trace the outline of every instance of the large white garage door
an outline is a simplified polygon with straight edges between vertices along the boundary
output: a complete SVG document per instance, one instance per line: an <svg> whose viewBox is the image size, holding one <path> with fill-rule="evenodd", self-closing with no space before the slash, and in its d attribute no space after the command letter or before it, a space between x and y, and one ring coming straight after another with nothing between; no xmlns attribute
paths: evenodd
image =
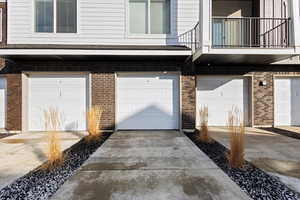
<svg viewBox="0 0 300 200"><path fill-rule="evenodd" d="M161 73L153 74L121 74L118 75L117 84L117 128L126 130L135 129L179 129L179 76L174 74L165 74Z"/></svg>
<svg viewBox="0 0 300 200"><path fill-rule="evenodd" d="M87 93L88 79L86 75L30 75L28 82L29 93L28 100L29 108L28 113L29 131L38 131L45 130L44 121L44 112L46 109L53 108L58 109L61 117L61 130L86 130L86 120L87 100L88 96Z"/></svg>
<svg viewBox="0 0 300 200"><path fill-rule="evenodd" d="M199 111L201 107L206 106L208 107L209 118L208 121L208 125L213 126L226 126L228 119L228 112L232 110L233 107L238 108L241 114L244 118L245 124L248 125L248 92L249 94L248 85L248 79L244 77L218 76L204 76L202 77L198 77L197 82L197 123L199 126Z"/></svg>
<svg viewBox="0 0 300 200"><path fill-rule="evenodd" d="M278 126L283 125L287 125L291 126L300 125L300 78L276 78L274 84L274 111L275 125Z"/></svg>
<svg viewBox="0 0 300 200"><path fill-rule="evenodd" d="M5 118L6 102L6 79L4 78L0 78L0 129L5 128Z"/></svg>

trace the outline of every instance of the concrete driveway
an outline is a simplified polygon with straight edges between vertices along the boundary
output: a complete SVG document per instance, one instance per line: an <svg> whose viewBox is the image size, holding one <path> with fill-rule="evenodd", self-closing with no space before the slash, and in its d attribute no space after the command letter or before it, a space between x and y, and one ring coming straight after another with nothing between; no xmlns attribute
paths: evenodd
<svg viewBox="0 0 300 200"><path fill-rule="evenodd" d="M47 133L36 132L38 133L24 133L0 139L0 189L10 184L15 180L23 176L32 170L39 166L47 160ZM63 150L68 148L79 141L85 134L76 132L60 132L61 140L61 146Z"/></svg>
<svg viewBox="0 0 300 200"><path fill-rule="evenodd" d="M258 167L262 169L272 175L276 176L281 179L281 181L290 186L291 188L300 193L300 140L292 138L282 135L278 134L268 131L256 128L246 128L246 147L245 152L246 159ZM225 127L210 127L209 130L210 133L213 138L227 147L229 146L230 139L228 129Z"/></svg>
<svg viewBox="0 0 300 200"><path fill-rule="evenodd" d="M52 198L56 200L90 200L94 199L109 200L113 199L120 200L173 200L214 199L225 200L223 199L238 200L249 199L247 195L226 175L201 151L182 133L174 131L162 131L158 132L148 131L130 131L126 132L116 132L88 159L72 178L67 181Z"/></svg>

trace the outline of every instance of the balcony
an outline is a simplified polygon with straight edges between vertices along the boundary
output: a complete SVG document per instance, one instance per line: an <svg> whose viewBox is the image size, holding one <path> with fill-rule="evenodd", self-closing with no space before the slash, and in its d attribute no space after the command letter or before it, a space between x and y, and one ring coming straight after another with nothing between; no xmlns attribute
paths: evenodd
<svg viewBox="0 0 300 200"><path fill-rule="evenodd" d="M278 2L272 6L267 7L262 5L260 1L250 0L230 1L232 0L200 0L200 9L199 22L190 30L180 35L178 39L179 43L192 49L193 53L193 61L204 64L216 64L220 65L227 64L268 64L285 59L297 54L297 48L300 44L300 40L296 36L300 34L299 10L295 8L300 4L295 1L287 1L289 4L281 4Z"/></svg>
<svg viewBox="0 0 300 200"><path fill-rule="evenodd" d="M290 24L291 20L287 18L265 18L251 17L235 18L213 17L212 20L212 48L287 48L291 46L289 37L290 33Z"/></svg>

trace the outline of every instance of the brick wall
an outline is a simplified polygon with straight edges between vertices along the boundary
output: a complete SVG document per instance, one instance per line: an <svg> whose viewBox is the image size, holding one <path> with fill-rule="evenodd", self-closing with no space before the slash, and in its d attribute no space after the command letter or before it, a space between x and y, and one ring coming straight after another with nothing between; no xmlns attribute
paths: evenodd
<svg viewBox="0 0 300 200"><path fill-rule="evenodd" d="M300 66L246 66L233 66L207 67L196 66L196 70L192 64L187 63L183 66L182 62L159 62L145 61L136 62L132 61L116 62L48 62L44 61L36 62L26 62L22 61L21 63L14 63L13 67L3 70L7 80L7 90L8 98L6 127L10 130L21 130L21 116L22 112L21 105L22 98L21 77L21 71L64 71L91 71L92 95L92 105L102 105L104 109L102 120L103 124L102 129L114 129L115 125L115 72L128 71L136 72L137 71L181 71L181 81L182 129L194 129L196 118L196 75L207 74L215 75L220 74L229 75L227 74L238 75L252 75L253 79L252 85L253 91L253 125L258 126L273 125L274 118L273 85L273 75L300 75ZM258 85L260 81L267 81L267 86L262 86Z"/></svg>
<svg viewBox="0 0 300 200"><path fill-rule="evenodd" d="M253 92L253 120L254 118L253 125L256 126L268 126L273 125L274 115L274 111L273 92L274 94L273 87L273 73L271 72L255 72L251 75L253 75L253 80L252 84ZM260 85L261 80L262 81L266 81L268 85L264 86Z"/></svg>
<svg viewBox="0 0 300 200"><path fill-rule="evenodd" d="M194 129L195 127L196 113L196 90L195 92L196 85L195 76L193 75L187 75L185 74L181 76L181 84L182 112L182 129Z"/></svg>
<svg viewBox="0 0 300 200"><path fill-rule="evenodd" d="M285 76L289 76L300 75L300 65L269 65L267 66L212 66L208 67L202 66L197 66L196 70L196 74L199 75L203 74L208 75L245 75L251 75L253 78L252 84L253 94L252 98L253 118L253 126L273 126L274 124L274 76L278 75ZM266 81L267 85L265 86L259 85L260 81Z"/></svg>
<svg viewBox="0 0 300 200"><path fill-rule="evenodd" d="M91 72L91 93L92 91L91 99L92 105L100 105L103 107L104 111L102 118L102 129L111 130L115 128L115 72L134 72L138 71L141 72L164 71L180 71L181 64L178 60L172 61L155 61L151 60L135 61L114 61L92 62L80 61L76 62L70 61L20 61L14 60L11 65L0 72L8 77L9 104L8 106L9 114L7 122L7 127L11 130L21 130L21 75L22 71L54 72L67 72L72 71L76 72L89 71Z"/></svg>
<svg viewBox="0 0 300 200"><path fill-rule="evenodd" d="M182 129L195 129L196 123L196 79L194 67L195 67L192 62L192 60L187 60L184 64L181 70L182 71L181 76L181 101L182 109L181 107L182 115Z"/></svg>
<svg viewBox="0 0 300 200"><path fill-rule="evenodd" d="M101 129L106 130L114 130L115 126L115 74L113 73L101 73L97 72L99 73L92 73L92 105L100 105L103 109L102 120Z"/></svg>
<svg viewBox="0 0 300 200"><path fill-rule="evenodd" d="M254 72L252 73L253 77L253 102L254 126L270 126L274 125L274 77L279 76L288 76L286 77L295 76L299 76L300 78L300 72L297 72L298 68L293 68L294 72L288 71L278 71L258 72ZM259 85L260 80L261 81L266 81L268 85L264 86Z"/></svg>
<svg viewBox="0 0 300 200"><path fill-rule="evenodd" d="M22 78L21 74L6 74L7 88L7 93L6 122L6 129L10 131L20 131L22 127Z"/></svg>

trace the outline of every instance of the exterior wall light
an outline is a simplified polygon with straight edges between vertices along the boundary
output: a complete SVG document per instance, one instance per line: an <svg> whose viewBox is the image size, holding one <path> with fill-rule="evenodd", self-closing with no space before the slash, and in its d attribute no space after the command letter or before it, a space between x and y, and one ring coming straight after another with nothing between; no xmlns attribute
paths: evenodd
<svg viewBox="0 0 300 200"><path fill-rule="evenodd" d="M266 86L267 85L267 81L260 81L259 84L259 86Z"/></svg>

